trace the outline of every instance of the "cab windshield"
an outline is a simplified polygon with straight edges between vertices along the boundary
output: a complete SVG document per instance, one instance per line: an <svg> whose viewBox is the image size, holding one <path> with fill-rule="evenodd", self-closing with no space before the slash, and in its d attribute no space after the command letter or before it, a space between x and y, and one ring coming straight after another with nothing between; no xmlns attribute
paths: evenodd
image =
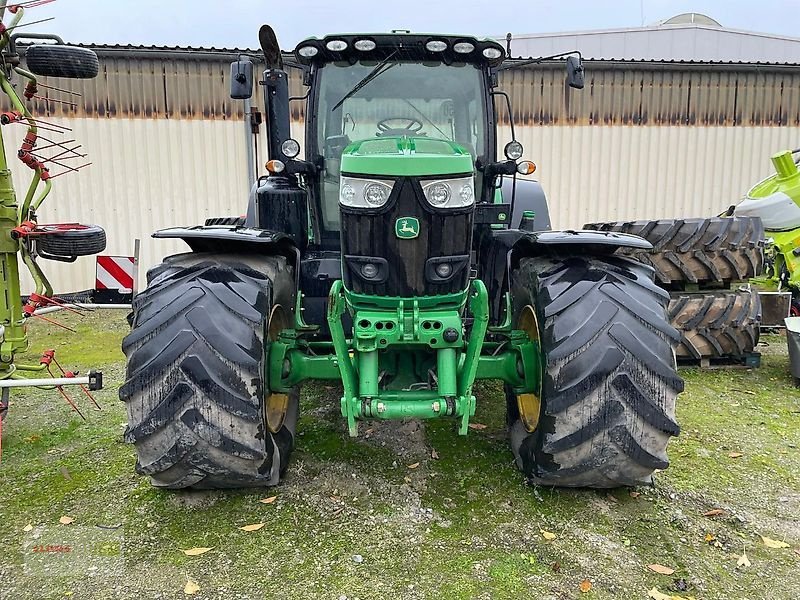
<svg viewBox="0 0 800 600"><path fill-rule="evenodd" d="M316 144L318 153L324 158L319 193L323 234L340 231L338 206L340 163L343 149L354 141L386 136L411 135L456 142L467 150L474 160L486 155L486 118L483 73L476 65L465 63L443 64L439 62L393 61L383 65L377 60L354 63L329 63L319 70L317 83L318 95Z"/></svg>

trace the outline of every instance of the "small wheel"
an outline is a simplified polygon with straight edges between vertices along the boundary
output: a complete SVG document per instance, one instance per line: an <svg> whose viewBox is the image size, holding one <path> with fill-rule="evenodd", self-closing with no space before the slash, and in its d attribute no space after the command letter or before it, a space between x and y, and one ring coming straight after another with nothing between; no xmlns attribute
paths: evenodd
<svg viewBox="0 0 800 600"><path fill-rule="evenodd" d="M104 230L96 225L71 225L67 226L45 225L38 229L48 232L35 238L37 250L43 258L56 257L66 257L89 256L103 251L106 247L106 235Z"/></svg>
<svg viewBox="0 0 800 600"><path fill-rule="evenodd" d="M377 127L378 131L377 135L383 137L397 136L418 134L423 127L423 123L417 119L412 117L389 117L378 122ZM404 127L393 127L388 123L399 121L407 123Z"/></svg>
<svg viewBox="0 0 800 600"><path fill-rule="evenodd" d="M25 55L28 69L36 75L77 79L90 79L96 77L99 71L99 61L97 55L91 49L64 45L47 44L43 45L33 45L28 48Z"/></svg>

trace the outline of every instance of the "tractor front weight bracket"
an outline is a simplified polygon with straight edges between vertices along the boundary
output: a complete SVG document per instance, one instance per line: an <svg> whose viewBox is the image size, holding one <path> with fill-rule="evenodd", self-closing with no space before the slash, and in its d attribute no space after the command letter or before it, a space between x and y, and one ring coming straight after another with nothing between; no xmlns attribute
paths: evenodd
<svg viewBox="0 0 800 600"><path fill-rule="evenodd" d="M483 282L475 280L468 294L460 294L452 303L427 307L416 299L398 299L394 307L365 307L357 300L352 303L341 281L335 282L330 292L327 317L338 367L344 390L340 406L351 436L358 435L357 421L366 418L386 419L451 417L459 419L459 434L467 434L470 417L475 414L476 402L472 393L489 319L488 294ZM353 317L353 337L350 341L345 336L342 317L347 309ZM462 315L466 301L472 318L472 326L465 338ZM382 386L383 378L388 376L392 385Z"/></svg>

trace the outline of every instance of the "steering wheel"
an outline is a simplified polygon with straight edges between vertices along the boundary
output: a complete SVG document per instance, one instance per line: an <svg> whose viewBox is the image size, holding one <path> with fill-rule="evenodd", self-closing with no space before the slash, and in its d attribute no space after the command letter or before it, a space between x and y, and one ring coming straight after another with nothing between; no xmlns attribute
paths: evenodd
<svg viewBox="0 0 800 600"><path fill-rule="evenodd" d="M382 137L412 135L416 134L421 135L426 135L419 133L423 126L423 123L417 119L412 117L391 117L380 120L377 124L378 131L375 135ZM390 123L394 121L401 121L406 123L405 127L391 127Z"/></svg>

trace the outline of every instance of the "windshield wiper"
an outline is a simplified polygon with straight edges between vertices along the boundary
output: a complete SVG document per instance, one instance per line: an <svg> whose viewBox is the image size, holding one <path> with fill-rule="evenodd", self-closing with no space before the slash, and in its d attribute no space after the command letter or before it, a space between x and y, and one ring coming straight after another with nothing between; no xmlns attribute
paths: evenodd
<svg viewBox="0 0 800 600"><path fill-rule="evenodd" d="M338 108L347 100L367 85L373 80L399 63L386 64L394 57L398 50L396 50L380 62L343 97L332 107L331 112L335 111Z"/></svg>

